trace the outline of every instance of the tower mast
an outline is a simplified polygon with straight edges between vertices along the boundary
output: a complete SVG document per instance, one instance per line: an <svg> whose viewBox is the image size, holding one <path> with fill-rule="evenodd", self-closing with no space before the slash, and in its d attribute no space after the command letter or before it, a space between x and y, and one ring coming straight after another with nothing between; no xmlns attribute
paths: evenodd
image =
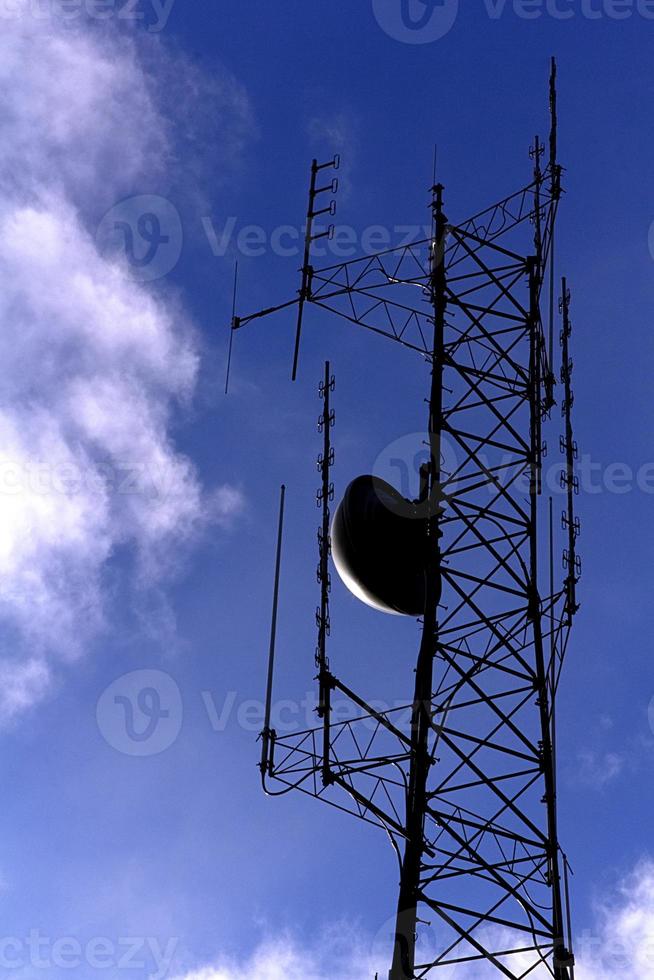
<svg viewBox="0 0 654 980"><path fill-rule="evenodd" d="M406 813L407 836L404 857L402 863L393 959L389 980L405 980L414 976L418 908L423 857L425 844L424 827L427 802L427 783L432 760L429 743L432 726L432 696L434 659L437 647L438 607L442 591L440 542L441 488L441 456L445 319L447 305L446 290L445 252L447 221L443 209L443 185L437 183L432 189L433 197L432 206L434 234L431 250L430 300L433 310L433 349L431 359L431 389L429 403L429 430L430 458L427 467L426 501L428 508L424 559L425 579L425 604L421 642L416 671L416 680L411 722L411 748Z"/></svg>
<svg viewBox="0 0 654 980"><path fill-rule="evenodd" d="M402 356L418 355L430 365L428 462L422 469L419 501L407 501L391 487L375 488L375 478L359 477L349 486L375 490L356 519L377 521L383 496L393 494L419 524L414 538L403 524L402 538L416 541L411 572L424 586L418 602L404 607L406 615L423 615L411 704L382 711L335 674L328 658L330 558L333 375L328 361L320 393L323 400L319 548L318 667L320 727L279 736L266 725L261 768L267 793L280 796L297 789L382 829L393 844L400 872L389 980L422 980L460 965L481 963L509 980L519 980L541 969L555 980L574 980L566 859L559 844L556 785L556 695L575 611L580 562L575 546L580 524L574 514L576 444L572 440L569 298L565 281L563 299L564 473L567 578L558 584L551 559L556 541L549 503L542 494L542 468L555 393L552 312L543 296L551 280L561 169L557 161L556 66L550 76L550 163L540 166L545 151L538 137L532 151L535 167L529 184L466 220L454 224L445 216L442 184L432 187L433 229L430 238L319 268L311 259L311 242L329 233L314 233L311 220L319 214L314 198L337 186L317 187L316 174L338 162L312 165L308 230L301 288L296 299L233 321L234 331L259 318L297 306L296 342L310 308L319 309L393 343ZM419 963L418 930L426 914L436 921L435 940ZM355 573L354 594L370 595L376 554ZM550 556L549 583L540 582L541 552ZM336 721L335 698L356 710Z"/></svg>

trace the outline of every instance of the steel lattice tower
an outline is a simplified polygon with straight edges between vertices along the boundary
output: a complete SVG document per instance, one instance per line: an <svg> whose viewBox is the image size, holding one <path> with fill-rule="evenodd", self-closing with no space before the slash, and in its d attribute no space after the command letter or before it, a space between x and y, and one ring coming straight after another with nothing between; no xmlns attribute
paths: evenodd
<svg viewBox="0 0 654 980"><path fill-rule="evenodd" d="M232 322L233 332L259 317L293 306L299 307L293 375L296 371L304 311L313 304L420 355L430 369L428 433L430 463L423 468L423 489L415 511L426 518L426 598L412 700L403 708L379 712L334 673L327 652L329 630L331 482L334 379L328 362L319 395L323 398L319 549L320 606L317 611L318 728L288 737L280 737L269 725L276 632L272 631L266 724L262 737L261 773L267 792L280 796L296 788L386 830L396 854L401 875L390 980L422 979L454 964L470 963L513 980L529 976L574 980L567 865L557 834L556 696L577 603L579 521L575 514L577 450L572 429L569 291L563 279L561 352L555 342L554 242L563 173L557 158L556 66L553 62L550 93L551 123L548 161L538 138L532 148L533 176L528 185L474 217L455 224L446 217L443 185L432 187L433 235L424 241L323 268L310 263L316 216L335 210L320 205L320 195L337 189L336 181L320 186L320 172L339 163L313 164L305 258L298 299ZM563 455L560 477L566 503L561 522L566 541L563 581L556 585L552 500L543 487L543 465L553 433ZM356 705L358 718L337 724L331 717L334 695ZM438 948L424 948L417 938L426 919L437 925ZM282 493L275 595L276 616L284 500Z"/></svg>

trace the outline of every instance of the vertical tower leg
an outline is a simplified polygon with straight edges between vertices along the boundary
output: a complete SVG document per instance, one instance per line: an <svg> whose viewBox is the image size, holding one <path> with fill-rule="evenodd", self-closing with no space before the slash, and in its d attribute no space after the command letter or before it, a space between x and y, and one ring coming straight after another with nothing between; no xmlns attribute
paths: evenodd
<svg viewBox="0 0 654 980"><path fill-rule="evenodd" d="M443 364L446 300L445 249L447 221L443 211L443 185L433 187L434 236L431 248L431 300L433 308L434 337L429 422L430 456L427 491L428 520L425 547L425 605L423 631L417 666L411 733L412 744L407 803L407 839L402 867L393 960L388 980L410 980L414 977L417 918L424 847L424 829L429 771L431 767L430 736L432 725L432 696L434 660L437 646L438 610L442 589L440 565L441 463L441 446L443 395Z"/></svg>

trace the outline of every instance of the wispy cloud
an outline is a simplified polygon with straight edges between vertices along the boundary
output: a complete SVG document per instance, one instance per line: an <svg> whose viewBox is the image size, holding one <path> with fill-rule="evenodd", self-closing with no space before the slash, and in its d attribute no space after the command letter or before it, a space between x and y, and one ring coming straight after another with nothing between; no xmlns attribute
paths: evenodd
<svg viewBox="0 0 654 980"><path fill-rule="evenodd" d="M643 980L654 975L654 861L645 858L609 895L603 897L597 904L596 926L592 932L584 932L578 942L579 967L577 971L578 980L606 980L619 976L624 980Z"/></svg>
<svg viewBox="0 0 654 980"><path fill-rule="evenodd" d="M624 980L643 980L654 975L654 862L644 859L612 892L598 903L594 928L581 934L576 941L577 980L606 980L619 976ZM256 980L360 980L364 977L387 976L388 964L379 951L378 944L348 928L334 931L342 940L334 945L325 937L313 948L305 949L287 937L263 944L243 963L225 961L177 976L174 980L240 980L244 976ZM438 971L443 980L490 980L497 975L497 968L476 963L458 965ZM544 980L552 974L547 968L529 969L533 962L527 955L518 954L511 959L515 971L525 970L536 980ZM514 948L510 935L504 933L489 937L495 948ZM524 945L524 936L515 940L516 948Z"/></svg>
<svg viewBox="0 0 654 980"><path fill-rule="evenodd" d="M353 118L345 111L332 114L315 116L310 119L307 126L309 138L313 141L326 144L337 152L355 152L358 142L356 134L356 125Z"/></svg>
<svg viewBox="0 0 654 980"><path fill-rule="evenodd" d="M171 556L210 519L226 526L243 505L236 488L220 487L206 494L191 461L176 450L170 431L176 413L193 395L199 359L193 328L179 300L163 286L156 291L128 278L119 261L101 255L94 239L99 216L125 193L145 187L197 186L201 140L221 140L223 171L234 164L247 139L252 114L243 89L225 73L208 81L194 68L150 38L144 50L138 37L91 25L64 26L55 19L45 22L26 13L4 22L0 69L2 140L0 144L0 317L3 369L0 379L0 627L10 641L0 661L0 721L13 717L45 694L55 661L75 659L103 626L106 598L102 575L118 549L133 556L139 586L153 585L172 568ZM177 114L159 96L174 73ZM211 102L216 110L207 136L199 136Z"/></svg>
<svg viewBox="0 0 654 980"><path fill-rule="evenodd" d="M346 926L330 931L329 935L323 935L312 949L303 949L288 936L265 942L249 956L246 963L240 963L227 959L217 965L204 967L174 978L174 980L240 980L244 977L250 977L254 980L360 980L374 977L373 955L365 950L365 943Z"/></svg>
<svg viewBox="0 0 654 980"><path fill-rule="evenodd" d="M574 779L587 787L595 789L603 789L622 774L628 761L624 754L616 752L597 752L589 749L580 751L577 755L577 765L574 771Z"/></svg>
<svg viewBox="0 0 654 980"><path fill-rule="evenodd" d="M317 115L310 118L307 125L307 133L313 150L326 159L338 153L342 158L342 168L338 176L340 184L339 197L340 201L347 200L352 190L352 175L355 167L359 140L357 135L359 127L355 118L348 110Z"/></svg>

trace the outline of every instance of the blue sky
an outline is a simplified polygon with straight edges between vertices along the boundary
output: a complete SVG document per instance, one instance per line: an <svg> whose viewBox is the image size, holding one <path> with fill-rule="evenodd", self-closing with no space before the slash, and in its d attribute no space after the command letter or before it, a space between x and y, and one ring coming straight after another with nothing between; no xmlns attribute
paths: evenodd
<svg viewBox="0 0 654 980"><path fill-rule="evenodd" d="M14 978L123 976L213 980L334 977L324 951L339 948L337 976L346 980L384 970L383 945L395 902L396 870L384 837L303 797L270 802L260 791L256 764L268 636L278 487L288 482L288 518L280 614L278 696L298 705L313 691L315 581L316 389L326 354L337 372L337 494L393 441L422 429L423 366L342 326L308 321L299 383L289 384L293 319L285 314L253 325L237 338L230 397L222 394L234 260L240 263L239 307L242 313L289 298L296 288L300 255L281 255L268 243L276 228L303 225L310 159L343 154L338 221L355 230L425 224L435 142L450 219L462 219L528 181L532 137L546 135L549 56L560 61L560 155L566 168L558 263L573 289L576 433L584 459L581 607L561 695L561 833L574 869L574 914L584 980L654 975L654 850L650 837L654 760L651 585L654 469L651 411L654 191L651 180L654 23L647 3L447 4L436 15L454 19L444 36L420 45L401 35L393 2L172 4L125 7L69 4L67 20L54 2L3 5L0 47L0 314L5 342L0 419L3 531L0 537L1 739L4 797L0 823L0 975ZM417 638L414 624L371 613L334 585L332 656L371 697L403 699ZM173 713L151 743L130 741L103 695L115 682L125 698L158 684ZM130 266L103 229L146 211L157 214L171 238L153 268ZM615 964L615 921L626 959ZM303 728L312 704L290 712Z"/></svg>

